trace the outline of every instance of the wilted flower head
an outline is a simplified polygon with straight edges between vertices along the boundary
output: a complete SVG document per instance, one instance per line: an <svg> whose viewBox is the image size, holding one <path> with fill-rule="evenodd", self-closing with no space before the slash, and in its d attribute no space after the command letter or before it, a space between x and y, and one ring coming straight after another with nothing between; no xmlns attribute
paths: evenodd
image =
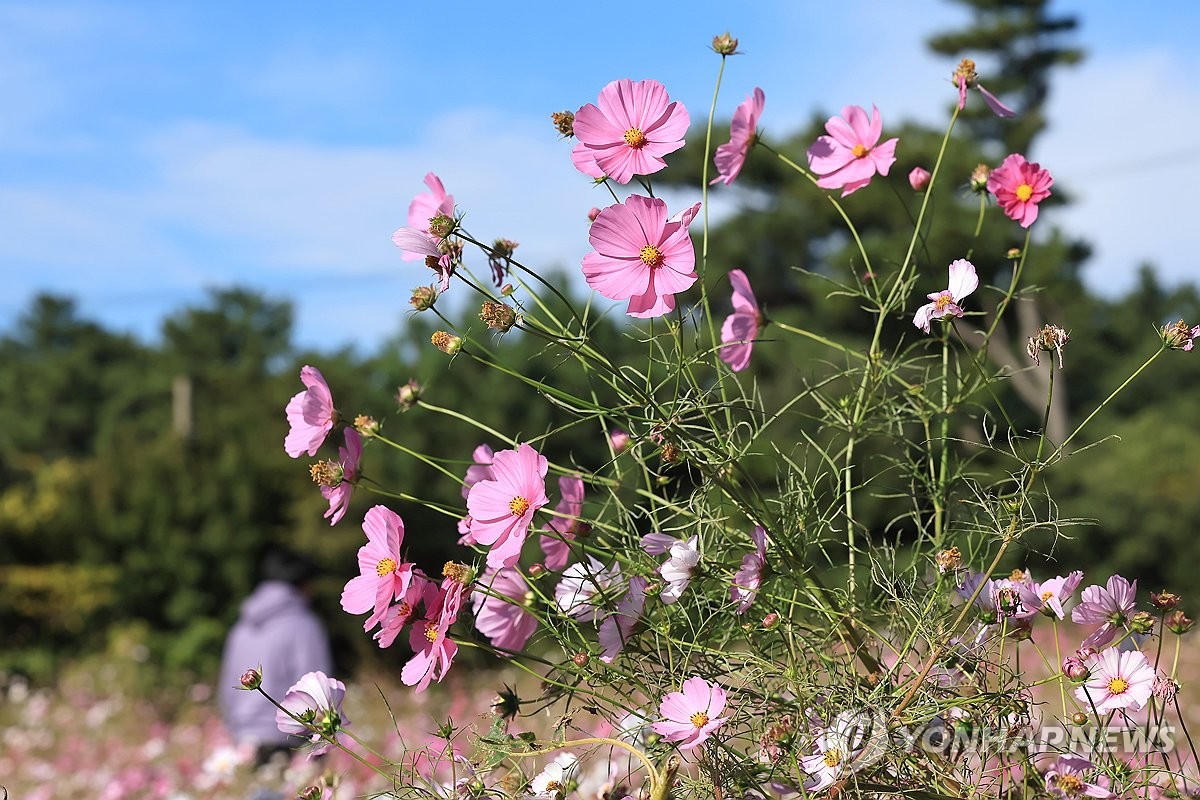
<svg viewBox="0 0 1200 800"><path fill-rule="evenodd" d="M568 110L559 112L555 112L550 115L552 122L560 135L566 138L570 138L574 136L573 123L574 125L574 113Z"/></svg>
<svg viewBox="0 0 1200 800"><path fill-rule="evenodd" d="M939 573L954 572L962 565L962 555L960 549L956 546L939 552L935 557L935 562L938 568Z"/></svg>
<svg viewBox="0 0 1200 800"><path fill-rule="evenodd" d="M1164 623L1165 627L1177 635L1181 635L1191 630L1194 624L1194 620L1188 617L1182 609L1175 609L1167 614L1164 619Z"/></svg>
<svg viewBox="0 0 1200 800"><path fill-rule="evenodd" d="M992 171L987 181L987 190L995 195L1006 215L1019 223L1022 228L1029 228L1038 217L1038 204L1051 194L1052 176L1037 163L1028 161L1020 154L1009 154L999 167Z"/></svg>
<svg viewBox="0 0 1200 800"><path fill-rule="evenodd" d="M501 287L510 269L514 252L519 245L516 241L504 238L496 238L493 243L488 254L488 263L491 270L495 287Z"/></svg>
<svg viewBox="0 0 1200 800"><path fill-rule="evenodd" d="M357 430L347 427L344 432L345 445L339 448L338 461L332 475L323 475L318 480L317 465L313 467L313 477L320 485L320 492L330 505L323 518L329 519L331 525L336 525L344 516L349 506L349 502L358 478L363 449L361 436Z"/></svg>
<svg viewBox="0 0 1200 800"><path fill-rule="evenodd" d="M869 118L864 108L857 106L848 106L843 109L841 117L830 117L825 127L828 135L821 135L808 150L809 169L822 177L816 182L819 187L829 189L841 189L844 197L867 185L876 173L886 176L895 159L894 153L898 138L892 138L880 144L882 124L878 109L874 107Z"/></svg>
<svg viewBox="0 0 1200 800"><path fill-rule="evenodd" d="M952 74L952 78L958 90L958 107L961 111L965 106L967 89L977 89L983 97L986 104L993 113L1000 117L1005 118L1014 116L1014 112L1002 103L993 95L978 83L978 77L973 59L964 58Z"/></svg>
<svg viewBox="0 0 1200 800"><path fill-rule="evenodd" d="M1059 369L1063 368L1063 349L1070 339L1069 334L1063 329L1057 326L1047 324L1036 334L1027 340L1027 353L1036 365L1040 365L1039 352L1053 352L1057 353Z"/></svg>
<svg viewBox="0 0 1200 800"><path fill-rule="evenodd" d="M410 303L418 313L433 307L438 295L437 287L432 286L420 286L413 289L410 299Z"/></svg>
<svg viewBox="0 0 1200 800"><path fill-rule="evenodd" d="M1180 596L1172 592L1164 590L1160 592L1150 592L1151 604L1156 608L1166 611L1171 610L1178 607L1182 600Z"/></svg>
<svg viewBox="0 0 1200 800"><path fill-rule="evenodd" d="M501 332L507 332L517 323L517 313L507 304L488 300L483 303L478 317L490 328Z"/></svg>
<svg viewBox="0 0 1200 800"><path fill-rule="evenodd" d="M452 335L445 331L435 331L431 336L431 343L440 350L449 355L457 354L462 348L463 342L462 338L456 335Z"/></svg>
<svg viewBox="0 0 1200 800"><path fill-rule="evenodd" d="M1187 351L1191 351L1194 346L1194 340L1200 337L1200 325L1190 327L1181 319L1175 323L1166 325L1161 328L1160 335L1165 346L1169 349Z"/></svg>
<svg viewBox="0 0 1200 800"><path fill-rule="evenodd" d="M712 49L719 54L725 56L736 54L739 40L735 38L728 32L712 37Z"/></svg>

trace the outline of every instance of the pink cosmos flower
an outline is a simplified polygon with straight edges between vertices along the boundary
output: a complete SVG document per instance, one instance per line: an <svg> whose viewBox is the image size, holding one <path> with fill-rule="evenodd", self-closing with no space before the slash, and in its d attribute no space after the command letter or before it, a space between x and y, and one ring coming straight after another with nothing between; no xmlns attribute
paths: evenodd
<svg viewBox="0 0 1200 800"><path fill-rule="evenodd" d="M549 503L545 491L545 477L548 466L548 460L526 443L521 443L516 450L507 450L496 453L492 465L494 479L480 481L471 487L467 499L468 511L471 517L470 532L477 543L492 547L487 556L487 565L495 569L516 564L536 510Z"/></svg>
<svg viewBox="0 0 1200 800"><path fill-rule="evenodd" d="M405 252L403 258L407 259L410 255L414 258L424 258L426 264L436 271L439 279L439 290L443 292L449 288L449 282L454 270L451 250L443 245L443 241L429 233L412 227L405 226L398 229L392 235L393 244Z"/></svg>
<svg viewBox="0 0 1200 800"><path fill-rule="evenodd" d="M608 84L599 94L598 105L586 104L575 113L574 133L583 152L572 157L579 169L592 177L600 177L584 167L588 165L588 158L593 160L597 171L621 183L626 183L635 175L650 175L666 167L664 156L683 147L685 134L690 122L689 114L681 103L671 102L663 84L652 80L636 81L621 79Z"/></svg>
<svg viewBox="0 0 1200 800"><path fill-rule="evenodd" d="M909 173L908 178L911 188L915 191L919 192L924 190L928 185L931 178L931 173L922 167L918 166L913 168Z"/></svg>
<svg viewBox="0 0 1200 800"><path fill-rule="evenodd" d="M640 318L658 317L675 308L674 294L686 290L696 281L694 247L686 229L698 208L698 204L677 219L668 220L666 204L661 199L630 195L623 204L610 206L602 211L590 228L589 241L595 251L584 256L582 265L587 284L611 300L629 300L627 314Z"/></svg>
<svg viewBox="0 0 1200 800"><path fill-rule="evenodd" d="M662 533L651 533L643 537L641 546L649 555L661 555L669 552L670 558L657 570L666 583L659 597L666 604L676 603L689 584L700 559L698 547L698 536L694 536L685 542Z"/></svg>
<svg viewBox="0 0 1200 800"><path fill-rule="evenodd" d="M755 144L757 124L764 108L765 96L761 88L756 87L752 95L747 97L736 109L731 122L731 137L729 142L718 147L714 156L714 161L718 170L718 176L710 181L711 185L723 180L726 185L731 184L740 174L750 149Z"/></svg>
<svg viewBox="0 0 1200 800"><path fill-rule="evenodd" d="M727 363L734 372L738 372L748 367L754 343L762 326L762 316L752 289L744 272L738 268L729 271L730 282L733 288L732 302L735 312L724 320L721 333L722 346L719 352L720 359Z"/></svg>
<svg viewBox="0 0 1200 800"><path fill-rule="evenodd" d="M477 446L473 452L472 457L474 463L468 468L463 482L462 495L465 500L468 496L472 487L481 480L494 480L494 475L491 467L495 454L492 447L485 443Z"/></svg>
<svg viewBox="0 0 1200 800"><path fill-rule="evenodd" d="M436 586L419 568L413 568L410 584L398 601L388 607L379 629L375 632L373 637L381 649L390 648L404 628L413 618L419 605L425 597L427 590Z"/></svg>
<svg viewBox="0 0 1200 800"><path fill-rule="evenodd" d="M336 413L329 388L320 372L314 367L306 365L300 371L301 381L307 388L290 399L285 410L290 429L284 443L286 453L294 459L304 453L314 456L336 423Z"/></svg>
<svg viewBox="0 0 1200 800"><path fill-rule="evenodd" d="M309 754L309 759L327 752L335 746L322 735L332 736L340 740L344 738L340 731L351 723L342 713L342 705L345 694L345 686L342 682L329 677L321 671L306 673L291 687L280 702L284 710L276 711L276 725L281 732L308 738L317 745ZM308 721L316 730L292 718L292 714Z"/></svg>
<svg viewBox="0 0 1200 800"><path fill-rule="evenodd" d="M562 612L581 620L597 622L602 612L603 599L610 589L620 581L621 575L619 564L615 563L611 568L607 568L595 558L589 555L584 562L575 563L566 569L555 589L555 597L557 605Z"/></svg>
<svg viewBox="0 0 1200 800"><path fill-rule="evenodd" d="M744 556L741 567L735 575L731 592L731 600L738 604L736 614L744 614L749 608L756 597L761 585L766 562L765 558L767 539L767 531L761 526L755 526L751 536L756 546L755 552Z"/></svg>
<svg viewBox="0 0 1200 800"><path fill-rule="evenodd" d="M617 655L623 650L643 612L646 598L645 590L649 582L644 578L639 576L630 578L627 593L618 604L615 612L604 619L599 628L598 639L603 649L600 658L606 663L611 663Z"/></svg>
<svg viewBox="0 0 1200 800"><path fill-rule="evenodd" d="M339 463L341 471L341 479L335 486L322 485L319 490L329 503L329 507L324 516L332 525L336 525L345 516L357 477L363 449L361 437L354 428L346 428L344 432L345 446L339 448Z"/></svg>
<svg viewBox="0 0 1200 800"><path fill-rule="evenodd" d="M959 303L978 288L979 283L975 268L971 262L964 259L957 259L949 265L949 277L947 289L926 295L931 302L919 308L914 316L913 324L926 333L930 333L930 324L933 319L944 319L948 317L961 317L965 314Z"/></svg>
<svg viewBox="0 0 1200 800"><path fill-rule="evenodd" d="M416 692L423 692L431 681L441 681L448 671L457 652L457 645L447 634L450 627L456 620L467 589L466 585L455 577L447 576L440 587L431 582L427 584L424 599L426 613L422 622L414 626L410 634L410 643L415 655L402 667L401 680L405 685L414 686Z"/></svg>
<svg viewBox="0 0 1200 800"><path fill-rule="evenodd" d="M409 206L407 221L409 227L428 233L431 219L440 213L453 219L455 212L454 197L446 193L443 183L435 173L429 171L423 180L430 192L415 195ZM420 253L405 253L404 260L415 260L422 257Z"/></svg>
<svg viewBox="0 0 1200 800"><path fill-rule="evenodd" d="M1097 712L1101 714L1120 709L1140 710L1150 699L1156 676L1155 670L1140 651L1121 652L1116 648L1110 648L1087 659L1086 665L1091 671L1085 683L1075 689L1075 695L1089 711L1093 703Z"/></svg>
<svg viewBox="0 0 1200 800"><path fill-rule="evenodd" d="M880 114L874 105L869 121L865 109L858 106L846 106L842 112L842 117L831 117L825 125L828 135L820 136L808 150L809 165L813 172L822 177L816 182L819 187L829 189L842 188L844 197L867 185L876 173L886 176L895 159L894 153L898 138L893 138L879 144L882 128Z"/></svg>
<svg viewBox="0 0 1200 800"><path fill-rule="evenodd" d="M1022 228L1029 228L1038 217L1038 204L1051 194L1050 188L1053 184L1053 177L1036 162L1029 162L1020 154L1011 154L1004 159L1001 165L992 171L987 181L987 190L994 195L1008 217L1018 222Z"/></svg>
<svg viewBox="0 0 1200 800"><path fill-rule="evenodd" d="M480 585L487 588L486 592L477 586L472 596L472 603L476 628L487 637L496 648L502 651L516 652L521 650L538 626L538 619L528 612L524 605L530 588L518 570L510 567L497 570L487 569L479 580Z"/></svg>
<svg viewBox="0 0 1200 800"><path fill-rule="evenodd" d="M552 531L558 536L540 536L540 545L545 557L544 564L547 569L558 571L565 567L570 555L569 542L575 539L584 500L584 483L578 476L561 476L558 480L561 499L555 509L556 515L545 524L544 529Z"/></svg>
<svg viewBox="0 0 1200 800"><path fill-rule="evenodd" d="M1045 774L1046 787L1054 797L1060 800L1076 800L1081 797L1088 797L1104 799L1117 797L1113 793L1095 783L1088 782L1086 778L1098 771L1093 763L1081 757L1064 755L1059 757Z"/></svg>
<svg viewBox="0 0 1200 800"><path fill-rule="evenodd" d="M1017 616L1031 617L1038 612L1060 619L1065 619L1064 603L1074 593L1083 577L1082 571L1071 571L1067 577L1057 576L1041 583L1021 584L1018 589L1024 611Z"/></svg>
<svg viewBox="0 0 1200 800"><path fill-rule="evenodd" d="M369 541L358 550L358 562L361 574L347 582L341 597L341 607L349 613L355 615L373 611L364 624L364 630L369 630L383 620L391 602L404 596L412 579L413 564L403 562L400 553L404 535L404 524L399 516L381 504L369 509L361 525Z"/></svg>
<svg viewBox="0 0 1200 800"><path fill-rule="evenodd" d="M1100 625L1095 631L1085 639L1084 645L1090 647L1100 647L1109 643L1135 612L1137 581L1128 581L1119 575L1112 575L1104 587L1093 585L1083 589L1080 603L1072 611L1071 618L1073 622L1083 625Z"/></svg>
<svg viewBox="0 0 1200 800"><path fill-rule="evenodd" d="M683 683L682 691L669 693L660 701L659 714L667 719L651 725L652 730L662 736L665 741L678 743L679 750L684 751L692 749L705 741L713 731L729 718L719 716L726 706L726 692L722 687L694 675Z"/></svg>

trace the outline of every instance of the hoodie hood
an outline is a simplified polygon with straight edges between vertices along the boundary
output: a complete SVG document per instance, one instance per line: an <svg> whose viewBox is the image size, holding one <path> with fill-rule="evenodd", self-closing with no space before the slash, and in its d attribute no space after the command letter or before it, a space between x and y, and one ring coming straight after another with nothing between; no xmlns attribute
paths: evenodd
<svg viewBox="0 0 1200 800"><path fill-rule="evenodd" d="M268 622L272 622L292 611L303 613L309 607L306 598L294 585L280 581L266 581L259 585L243 602L240 608L240 620L245 623L254 627L259 627Z"/></svg>

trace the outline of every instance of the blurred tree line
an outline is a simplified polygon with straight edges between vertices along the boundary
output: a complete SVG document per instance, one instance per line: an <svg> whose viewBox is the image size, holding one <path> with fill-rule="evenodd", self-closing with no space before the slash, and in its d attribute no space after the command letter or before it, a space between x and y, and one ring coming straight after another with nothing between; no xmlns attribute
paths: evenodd
<svg viewBox="0 0 1200 800"><path fill-rule="evenodd" d="M432 323L418 315L373 353L296 351L288 302L232 287L166 319L158 343L142 342L81 317L71 298L40 295L0 339L0 668L46 674L58 658L104 647L115 634L135 630L153 658L169 668L209 673L240 601L252 589L257 556L268 543L285 543L314 556L327 570L316 597L347 665L372 656L373 644L337 605L342 585L354 573L362 513L381 498L359 489L347 518L332 530L322 516L326 503L308 477L309 459L290 460L283 452L284 404L299 388L298 369L307 362L321 369L342 412L386 419L386 435L417 451L461 455L464 472L479 435L424 411L397 412L394 393L412 377L425 385L428 398L507 432L532 436L563 425L548 454L556 461L595 466L604 458L603 429L576 424L512 379L462 358L452 362L427 344ZM1017 562L1035 569L1119 571L1154 587L1186 590L1200 508L1192 459L1200 449L1200 410L1187 394L1200 380L1200 354L1170 353L1091 424L1083 441L1120 436L1055 469L1047 479L1062 516L1097 520L1068 532L1072 538L1030 540ZM1060 44L1075 20L1051 16L1040 0L967 0L975 16L971 28L933 38L936 53L977 56L985 85L1018 108L1014 123L992 118L973 93L931 201L935 223L920 243L921 293L940 287L947 263L970 253L985 285L1006 286L1011 265L1004 253L1023 244L1018 228L992 208L976 240L979 199L964 188L977 163L997 164L1009 151L1035 155L1052 68L1078 62L1080 50ZM1022 283L1029 286L989 359L1012 375L1001 395L1027 433L1039 428L1045 393L1024 354L1024 340L1047 321L1071 331L1050 432L1059 441L1158 346L1153 327L1177 319L1200 320L1200 297L1194 285L1163 286L1149 265L1136 266L1139 282L1122 297L1099 296L1082 281L1088 246L1042 220L1036 227ZM826 199L762 149L755 150L734 189L746 199L743 210L718 226L710 239L708 284L718 316L728 307L726 269L745 269L770 317L867 341L870 334L855 301L832 292L831 283L870 279ZM912 166L932 166L943 132L886 119L886 135L901 137L893 173L845 203L882 275L900 262L919 200L904 180ZM768 327L750 370L768 406L796 393L800 381L820 376L830 356L821 346L795 337L776 338ZM507 365L575 392L602 390L532 337L509 334L495 348ZM380 484L460 507L460 488L412 459L380 458L368 447L364 471ZM393 503L405 518L409 554L433 574L458 551L452 519ZM619 314L601 318L592 331L618 364L642 352L632 323ZM695 137L659 181L696 186L701 175L700 137ZM803 129L770 144L800 160L832 111L823 110ZM891 517L886 490L864 507L881 535ZM967 302L968 311L990 313L999 292L982 290ZM980 438L978 413L961 419L964 443ZM911 317L893 319L889 341L912 336ZM1053 202L1069 202L1071 187L1055 184ZM969 346L972 324L960 328Z"/></svg>

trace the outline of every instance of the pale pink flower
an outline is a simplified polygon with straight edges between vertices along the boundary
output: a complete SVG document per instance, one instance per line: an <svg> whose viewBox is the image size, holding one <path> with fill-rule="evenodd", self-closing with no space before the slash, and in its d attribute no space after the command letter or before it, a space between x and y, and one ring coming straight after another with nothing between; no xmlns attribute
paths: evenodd
<svg viewBox="0 0 1200 800"><path fill-rule="evenodd" d="M326 753L335 746L321 734L342 740L341 730L351 723L343 716L342 705L345 694L345 684L318 671L305 674L291 687L280 702L284 710L276 710L276 725L281 732L308 738L317 745L308 753L310 758ZM293 716L302 718L311 724L317 731L296 720Z"/></svg>
<svg viewBox="0 0 1200 800"><path fill-rule="evenodd" d="M313 457L323 443L335 424L337 417L329 388L320 372L315 367L304 365L300 373L301 381L307 388L291 398L285 409L290 428L285 440L285 452L294 459L304 453Z"/></svg>
<svg viewBox="0 0 1200 800"><path fill-rule="evenodd" d="M825 125L828 135L820 136L808 150L809 166L815 174L822 176L817 182L818 187L829 189L843 188L843 197L867 185L876 173L886 176L895 159L894 153L898 138L892 138L880 144L882 125L879 111L875 106L869 119L865 110L858 106L846 106L842 112L842 117L831 117Z"/></svg>
<svg viewBox="0 0 1200 800"><path fill-rule="evenodd" d="M736 108L731 123L731 141L717 147L714 157L714 161L718 171L717 177L711 180L710 185L722 181L727 185L731 184L740 174L750 149L755 144L757 124L764 108L765 96L761 88L756 87L751 95Z"/></svg>
<svg viewBox="0 0 1200 800"><path fill-rule="evenodd" d="M1086 682L1075 689L1075 695L1088 711L1095 705L1095 711L1101 714L1120 709L1140 710L1151 698L1156 675L1155 671L1141 652L1136 650L1123 652L1114 647L1092 656L1085 662L1090 671Z"/></svg>
<svg viewBox="0 0 1200 800"><path fill-rule="evenodd" d="M1008 217L1018 222L1022 228L1029 228L1038 217L1038 204L1051 194L1050 188L1054 182L1050 173L1035 162L1028 162L1022 154L1010 154L988 177L987 190L993 194Z"/></svg>
<svg viewBox="0 0 1200 800"><path fill-rule="evenodd" d="M355 615L373 611L364 624L364 630L369 630L382 621L392 600L403 598L412 578L413 564L403 561L400 552L404 536L404 524L399 516L382 505L377 505L368 510L361 525L369 541L358 550L358 563L361 574L347 582L341 597L341 607L349 613Z"/></svg>
<svg viewBox="0 0 1200 800"><path fill-rule="evenodd" d="M1113 793L1099 785L1085 780L1089 776L1094 776L1098 771L1093 763L1081 757L1064 755L1059 757L1045 774L1046 787L1052 795L1060 800L1077 800L1081 797L1088 797L1104 799L1117 797Z"/></svg>
<svg viewBox="0 0 1200 800"><path fill-rule="evenodd" d="M559 753L546 768L531 780L529 788L529 794L538 800L558 800L566 795L569 782L574 776L578 760L576 756L570 753Z"/></svg>
<svg viewBox="0 0 1200 800"><path fill-rule="evenodd" d="M589 554L585 561L576 563L566 569L555 589L556 603L561 611L578 619L594 623L598 621L602 612L603 602L610 589L619 583L621 576L619 564L615 563L609 569Z"/></svg>
<svg viewBox="0 0 1200 800"><path fill-rule="evenodd" d="M558 571L565 567L570 555L569 542L574 540L584 501L584 483L578 476L560 476L558 481L561 498L555 509L556 514L543 526L545 530L553 531L557 536L540 536L540 545L545 557L544 564L547 569Z"/></svg>
<svg viewBox="0 0 1200 800"><path fill-rule="evenodd" d="M319 490L329 503L329 507L324 516L332 525L336 525L344 516L347 511L357 477L363 451L361 437L355 429L347 427L344 432L345 446L339 448L339 466L342 476L335 486L322 485Z"/></svg>
<svg viewBox="0 0 1200 800"><path fill-rule="evenodd" d="M526 443L521 443L516 450L506 450L496 453L491 467L494 479L480 481L471 487L467 500L468 512L471 516L470 533L477 543L491 547L487 557L488 567L514 566L518 560L535 512L549 502L545 492L545 478L548 466L547 459Z"/></svg>
<svg viewBox="0 0 1200 800"><path fill-rule="evenodd" d="M924 190L928 185L931 178L931 173L922 167L918 166L913 168L909 173L908 178L911 188L915 191L919 192Z"/></svg>
<svg viewBox="0 0 1200 800"><path fill-rule="evenodd" d="M598 171L621 183L626 183L635 175L651 175L667 166L663 156L683 147L685 134L690 122L689 114L681 103L671 102L663 84L652 80L636 81L621 79L610 83L599 94L598 105L586 104L575 113L574 133L580 145L593 160ZM577 167L592 177L598 177L580 164L584 157L577 158L573 155Z"/></svg>
<svg viewBox="0 0 1200 800"><path fill-rule="evenodd" d="M751 357L754 341L757 337L762 326L762 316L750 284L744 272L738 268L729 271L729 279L733 288L732 301L734 312L724 320L721 333L722 345L719 352L720 359L727 363L735 373L747 368Z"/></svg>
<svg viewBox="0 0 1200 800"><path fill-rule="evenodd" d="M696 281L694 248L687 229L698 205L676 219L668 220L666 204L661 199L630 195L623 204L610 206L602 211L590 228L589 241L595 251L584 256L582 267L587 283L602 295L613 300L628 300L627 313L631 316L645 318L661 316L675 308L674 295L689 288Z"/></svg>
<svg viewBox="0 0 1200 800"><path fill-rule="evenodd" d="M694 676L683 682L682 691L669 693L663 697L658 712L666 719L651 725L652 730L662 736L665 741L677 743L679 750L684 751L692 749L705 741L713 731L729 718L720 716L726 705L726 692L719 684L709 682L698 676Z"/></svg>
<svg viewBox="0 0 1200 800"><path fill-rule="evenodd" d="M475 618L475 625L503 655L521 650L538 626L538 619L526 609L525 605L530 596L528 584L516 568L506 567L498 570L489 569L484 572L472 596L472 605Z"/></svg>
<svg viewBox="0 0 1200 800"><path fill-rule="evenodd" d="M405 252L402 258L408 260L423 258L426 264L435 270L439 279L439 290L443 292L449 288L450 279L453 273L453 257L449 248L443 246L443 242L431 234L413 227L406 226L398 229L392 235L393 244Z"/></svg>
<svg viewBox="0 0 1200 800"><path fill-rule="evenodd" d="M866 726L861 712L844 712L837 715L828 726L819 730L814 743L814 753L799 758L801 767L812 779L803 787L810 794L821 792L843 777L874 762L882 754L878 732Z"/></svg>
<svg viewBox="0 0 1200 800"><path fill-rule="evenodd" d="M641 547L650 555L669 554L670 558L657 570L666 583L659 597L666 604L676 603L689 584L700 559L698 547L698 536L694 536L685 542L662 533L651 533L643 537Z"/></svg>
<svg viewBox="0 0 1200 800"><path fill-rule="evenodd" d="M744 614L754 601L761 586L766 560L767 531L761 526L755 526L751 536L756 546L755 552L744 556L740 569L735 574L731 591L731 600L738 604L736 614Z"/></svg>
<svg viewBox="0 0 1200 800"><path fill-rule="evenodd" d="M1085 646L1098 647L1108 644L1135 613L1137 581L1128 581L1120 575L1112 575L1104 587L1093 585L1083 589L1080 602L1072 611L1071 618L1073 622L1083 625L1100 625L1095 631L1085 639Z"/></svg>
<svg viewBox="0 0 1200 800"><path fill-rule="evenodd" d="M1083 577L1082 571L1071 571L1067 577L1057 576L1041 583L1022 584L1018 589L1024 610L1018 617L1032 616L1038 612L1061 619L1065 618L1064 602L1074 593Z"/></svg>
<svg viewBox="0 0 1200 800"><path fill-rule="evenodd" d="M949 265L949 277L947 289L926 295L931 302L919 308L914 316L913 324L926 333L930 333L930 324L933 319L944 319L948 317L962 317L964 312L959 303L978 288L979 283L975 268L971 262L964 259L957 259Z"/></svg>
<svg viewBox="0 0 1200 800"><path fill-rule="evenodd" d="M409 206L407 221L408 227L429 235L430 220L440 213L453 219L455 211L453 196L446 193L442 182L436 174L428 172L423 181L431 191L415 195ZM410 249L401 256L405 260L415 260L423 258L430 253ZM431 237L435 243L438 237Z"/></svg>
<svg viewBox="0 0 1200 800"><path fill-rule="evenodd" d="M623 650L643 612L646 598L645 592L648 581L644 578L639 576L630 578L627 593L618 604L614 613L606 617L599 627L598 639L603 649L600 658L606 663L611 663L617 655Z"/></svg>

